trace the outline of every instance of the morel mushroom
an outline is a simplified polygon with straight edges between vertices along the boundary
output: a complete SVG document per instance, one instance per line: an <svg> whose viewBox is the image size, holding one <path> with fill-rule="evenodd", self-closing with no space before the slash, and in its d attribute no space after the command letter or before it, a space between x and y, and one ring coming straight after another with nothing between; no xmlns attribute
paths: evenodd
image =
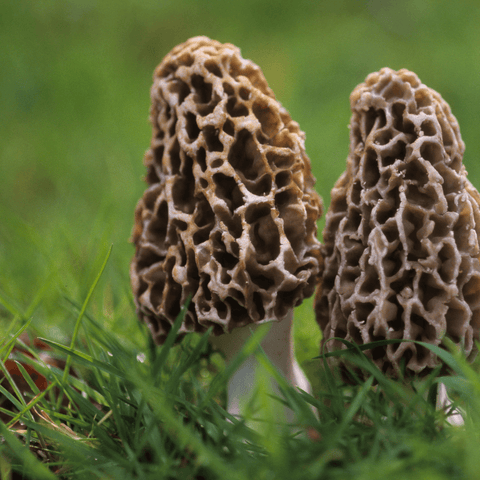
<svg viewBox="0 0 480 480"><path fill-rule="evenodd" d="M347 169L333 188L324 233L325 267L315 301L317 320L323 332L326 352L345 347L343 343L329 339L339 337L360 344L385 339L419 340L439 346L446 335L462 347L468 358L475 357L480 325L480 252L478 240L480 229L480 195L467 179L462 160L464 147L457 122L448 105L439 94L422 84L415 74L406 70L394 71L386 68L368 76L365 82L356 87L351 96L350 152L347 161ZM377 348L370 354L375 362L385 373L398 374L403 363L406 374L425 374L438 364L438 359L428 350L409 341Z"/></svg>
<svg viewBox="0 0 480 480"><path fill-rule="evenodd" d="M204 332L211 326L215 335L228 334L240 327L284 319L287 323L292 309L313 293L321 264L320 245L316 237L316 221L321 214L322 202L312 187L315 182L304 146L304 134L277 100L257 65L242 58L237 47L201 37L195 37L174 48L155 70L150 115L153 131L151 146L145 157L148 188L136 207L133 240L136 250L131 266L131 280L139 317L148 324L155 342L162 344L181 308L191 295L192 299L179 333ZM284 344L282 348L286 355L290 347Z"/></svg>

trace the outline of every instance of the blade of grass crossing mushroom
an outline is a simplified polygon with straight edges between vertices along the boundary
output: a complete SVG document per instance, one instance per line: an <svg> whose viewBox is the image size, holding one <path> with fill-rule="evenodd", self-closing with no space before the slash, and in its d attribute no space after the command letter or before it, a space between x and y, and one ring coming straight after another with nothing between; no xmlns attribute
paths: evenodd
<svg viewBox="0 0 480 480"><path fill-rule="evenodd" d="M425 342L417 341L414 342L432 351L437 356L446 364L456 373L463 376L465 375L465 370L464 365L462 366L461 356L453 354L459 350L454 343L447 337L443 339L443 343L446 345L450 352L435 345L430 344Z"/></svg>
<svg viewBox="0 0 480 480"><path fill-rule="evenodd" d="M188 299L186 303L182 306L180 312L176 318L174 323L160 351L159 355L155 358L154 371L160 371L163 367L167 358L168 354L170 350L173 346L177 338L177 334L184 320L186 314L188 310L190 299Z"/></svg>
<svg viewBox="0 0 480 480"><path fill-rule="evenodd" d="M338 341L343 343L348 347L345 349L341 349L321 354L313 359L324 359L324 358L341 356L348 352L351 352L369 350L381 346L412 341L408 340L393 339L376 341L365 344L356 344L345 340L339 337L333 337L327 340Z"/></svg>
<svg viewBox="0 0 480 480"><path fill-rule="evenodd" d="M457 375L456 377L444 377L438 378L437 408L445 410L448 416L447 421L452 424L457 425L463 425L465 418L465 413L457 409L455 403L448 397L447 387L452 389L461 395L467 403L471 405L473 412L480 412L480 403L478 400L480 393L480 384L478 374L471 368L462 351L453 341L448 338L444 338L443 342L449 351L442 349L437 346L426 344L422 342L417 342L433 351L443 362L450 366Z"/></svg>

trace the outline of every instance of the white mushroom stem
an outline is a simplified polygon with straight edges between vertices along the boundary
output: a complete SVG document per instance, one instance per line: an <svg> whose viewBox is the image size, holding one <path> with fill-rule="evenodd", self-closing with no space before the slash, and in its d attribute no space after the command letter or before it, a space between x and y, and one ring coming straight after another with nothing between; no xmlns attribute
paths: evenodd
<svg viewBox="0 0 480 480"><path fill-rule="evenodd" d="M312 391L309 382L295 358L294 352L293 325L293 308L287 317L278 322L273 322L269 331L262 341L261 346L263 350L272 363L288 382L308 392ZM240 415L242 408L250 399L255 386L255 375L258 364L254 354L249 356L231 377L228 384L228 411L233 415ZM211 343L224 353L227 364L241 351L245 343L256 328L255 324L236 329L231 333L211 338Z"/></svg>
<svg viewBox="0 0 480 480"><path fill-rule="evenodd" d="M436 409L441 410L447 411L452 404L451 400L448 396L447 390L444 384L442 382L438 387ZM452 425L460 426L464 424L464 418L461 412L457 409L448 416L447 421Z"/></svg>

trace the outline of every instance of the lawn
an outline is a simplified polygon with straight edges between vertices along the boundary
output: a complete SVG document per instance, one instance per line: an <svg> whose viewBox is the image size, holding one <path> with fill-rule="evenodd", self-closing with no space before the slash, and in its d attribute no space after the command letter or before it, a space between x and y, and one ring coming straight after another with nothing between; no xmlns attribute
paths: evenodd
<svg viewBox="0 0 480 480"><path fill-rule="evenodd" d="M480 187L480 146L477 129L480 100L480 8L475 0L459 2L416 0L402 2L342 0L255 1L185 0L172 1L2 0L0 11L0 168L0 357L3 361L13 345L5 334L15 335L28 322L28 332L51 341L56 355L62 356L75 338L75 354L68 360L78 369L75 379L54 369L55 384L41 401L42 408L62 430L25 413L27 435L14 436L2 426L0 478L21 478L8 473L11 464L26 464L26 478L52 478L54 468L32 475L30 468L39 469L38 455L31 455L16 442L49 438L55 450L49 462L62 464L63 478L246 478L253 475L260 478L478 478L478 394L477 364L470 368L457 359L459 401L468 412L466 428L451 428L432 406L428 381L407 390L371 372L366 383L343 388L323 376L321 360L311 360L318 355L321 335L315 323L311 299L298 308L295 314L297 353L315 386L316 400L285 387L285 401L300 412L302 429L285 429L268 420L255 432L245 424L225 421L222 361L198 335L178 347L155 349L137 320L127 272L134 248L129 242L135 205L145 189L143 155L150 143L149 94L153 69L174 46L197 34L240 46L243 56L259 64L276 96L306 133L306 149L326 209L333 184L343 171L348 152L349 94L370 73L384 67L413 69L424 83L441 93L457 117L466 146L464 161L472 185ZM279 402L260 391L264 411L277 411ZM46 409L63 397L71 402L62 412ZM318 409L320 421L311 415L310 404ZM107 416L99 426L98 411Z"/></svg>

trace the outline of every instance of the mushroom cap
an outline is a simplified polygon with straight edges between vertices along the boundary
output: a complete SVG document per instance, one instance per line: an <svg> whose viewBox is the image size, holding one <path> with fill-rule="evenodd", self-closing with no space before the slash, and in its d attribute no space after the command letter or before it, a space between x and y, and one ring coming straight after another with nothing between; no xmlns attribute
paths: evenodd
<svg viewBox="0 0 480 480"><path fill-rule="evenodd" d="M448 105L438 93L422 84L415 74L403 69L398 72L385 68L371 75L351 93L350 149L346 169L331 192L331 204L326 214L326 225L323 233L325 266L315 301L316 317L324 335L323 344L327 352L346 347L341 341L329 340L336 336L358 344L387 339L418 340L439 346L446 335L463 348L469 358L474 359L480 326L480 265L479 261L480 195L467 179L462 160L464 148L457 122ZM368 353L383 371L398 374L402 362L407 374L427 373L438 364L438 359L429 350L410 342L376 348Z"/></svg>
<svg viewBox="0 0 480 480"><path fill-rule="evenodd" d="M132 287L139 317L147 323L157 344L164 341L183 304L191 297L191 302L179 333L201 332L213 326L215 335L252 323L258 324L285 317L291 309L313 293L321 263L320 245L316 237L316 222L322 212L322 201L313 188L315 182L304 146L304 134L275 97L258 66L242 58L237 47L201 37L195 37L174 48L155 70L151 95L150 119L153 129L151 145L145 156L147 190L136 206L133 239L136 249L130 270Z"/></svg>

